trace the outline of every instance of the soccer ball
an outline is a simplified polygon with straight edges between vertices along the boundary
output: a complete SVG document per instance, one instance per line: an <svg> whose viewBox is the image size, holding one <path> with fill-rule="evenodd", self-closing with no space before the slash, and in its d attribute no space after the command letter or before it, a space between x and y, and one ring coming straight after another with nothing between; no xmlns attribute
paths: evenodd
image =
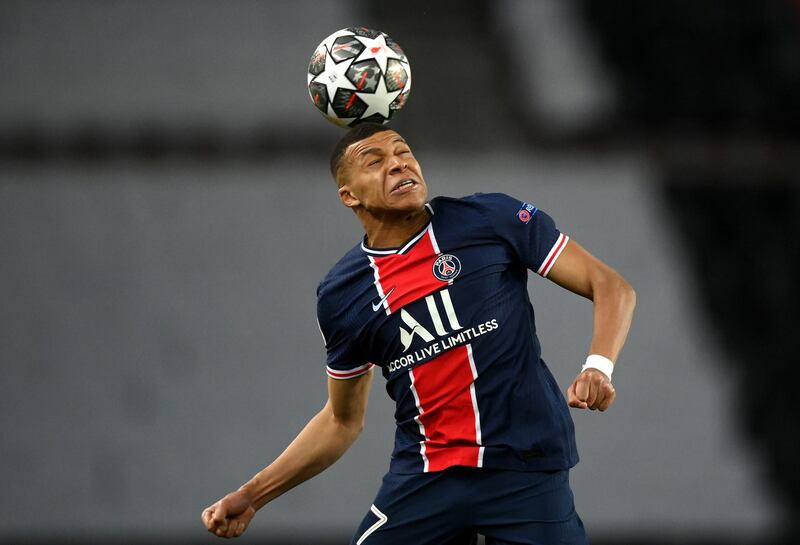
<svg viewBox="0 0 800 545"><path fill-rule="evenodd" d="M410 93L411 83L410 65L404 53L397 43L384 33L371 29L350 27L333 33L320 43L310 60L307 77L309 94L313 103L328 120L341 127L351 127L363 122L387 123L406 102Z"/></svg>

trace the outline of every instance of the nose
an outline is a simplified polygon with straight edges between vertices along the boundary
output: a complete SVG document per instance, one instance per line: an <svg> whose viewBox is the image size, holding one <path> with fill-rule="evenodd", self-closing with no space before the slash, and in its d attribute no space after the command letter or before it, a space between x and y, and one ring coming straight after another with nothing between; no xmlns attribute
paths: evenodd
<svg viewBox="0 0 800 545"><path fill-rule="evenodd" d="M393 156L390 163L390 173L398 173L403 171L407 168L407 164L399 157Z"/></svg>

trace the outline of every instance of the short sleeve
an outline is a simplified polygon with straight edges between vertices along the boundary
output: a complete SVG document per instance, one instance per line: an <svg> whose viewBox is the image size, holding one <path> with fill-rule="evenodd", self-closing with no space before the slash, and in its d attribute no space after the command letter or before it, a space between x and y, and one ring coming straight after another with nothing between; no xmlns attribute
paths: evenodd
<svg viewBox="0 0 800 545"><path fill-rule="evenodd" d="M558 230L552 217L529 202L524 202L504 194L496 193L481 196L486 214L496 234L510 245L521 262L529 269L544 277L547 276L567 244L569 237Z"/></svg>
<svg viewBox="0 0 800 545"><path fill-rule="evenodd" d="M347 330L346 316L343 308L331 308L318 293L317 314L317 321L327 353L326 371L329 377L336 379L349 379L358 377L366 373L372 368L373 364L365 360L358 347Z"/></svg>

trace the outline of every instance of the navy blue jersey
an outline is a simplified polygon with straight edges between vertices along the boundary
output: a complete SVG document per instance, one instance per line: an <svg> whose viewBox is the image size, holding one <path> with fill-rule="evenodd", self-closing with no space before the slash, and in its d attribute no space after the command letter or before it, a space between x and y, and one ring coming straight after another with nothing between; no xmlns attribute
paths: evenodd
<svg viewBox="0 0 800 545"><path fill-rule="evenodd" d="M396 473L433 472L455 465L518 470L556 470L570 468L578 462L573 425L565 399L543 360L527 289L528 269L546 277L569 239L558 231L551 217L532 205L501 194L478 194L459 199L438 197L426 205L431 215L429 224L399 249L372 249L361 243L349 251L330 271L318 288L318 320L327 350L327 374L336 380L361 376L374 365L381 367L389 396L396 402L396 436L390 471Z"/></svg>

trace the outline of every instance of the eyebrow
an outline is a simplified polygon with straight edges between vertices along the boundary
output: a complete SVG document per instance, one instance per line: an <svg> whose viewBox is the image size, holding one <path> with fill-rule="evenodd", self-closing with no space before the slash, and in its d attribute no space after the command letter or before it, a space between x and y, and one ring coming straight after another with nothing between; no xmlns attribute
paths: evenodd
<svg viewBox="0 0 800 545"><path fill-rule="evenodd" d="M360 158L370 154L378 154L382 151L381 148L374 147L361 151L358 155L359 159Z"/></svg>
<svg viewBox="0 0 800 545"><path fill-rule="evenodd" d="M373 147L359 152L358 157L360 158L367 155L372 154L380 154L382 151L382 149L377 147ZM398 136L390 142L393 144L398 143L407 145L406 141L401 137Z"/></svg>

